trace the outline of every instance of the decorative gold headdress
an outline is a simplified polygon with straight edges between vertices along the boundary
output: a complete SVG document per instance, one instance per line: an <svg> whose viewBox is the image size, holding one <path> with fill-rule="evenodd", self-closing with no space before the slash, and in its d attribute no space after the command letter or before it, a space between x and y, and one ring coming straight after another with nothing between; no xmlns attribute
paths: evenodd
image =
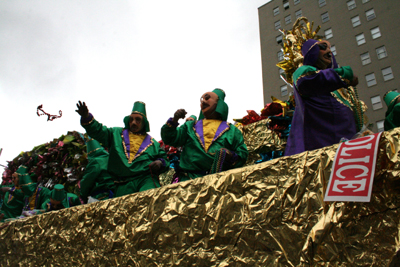
<svg viewBox="0 0 400 267"><path fill-rule="evenodd" d="M276 65L285 71L286 78L281 76L288 84L293 85L292 76L294 72L297 68L302 66L303 59L303 55L301 53L301 48L304 43L309 39L314 39L319 40L323 37L316 34L320 29L319 25L314 32L312 29L314 24L313 22L310 23L306 17L299 17L295 22L291 31L287 31L282 29L279 29L283 36L283 53L284 59Z"/></svg>

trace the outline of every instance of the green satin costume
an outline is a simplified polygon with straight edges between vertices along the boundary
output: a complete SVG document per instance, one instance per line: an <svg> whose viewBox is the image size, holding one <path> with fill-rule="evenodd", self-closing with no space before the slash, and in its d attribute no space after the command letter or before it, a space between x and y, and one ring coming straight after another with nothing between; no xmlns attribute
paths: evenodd
<svg viewBox="0 0 400 267"><path fill-rule="evenodd" d="M158 142L146 133L149 129L149 125L146 116L144 105L142 102L135 102L132 112L143 116L145 124L144 128L146 132L144 133L145 137L140 148L135 155L131 163L129 160L130 155L129 126L129 116L124 118L125 128L119 127L113 127L109 128L103 125L93 118L91 113L87 119L81 119L81 124L85 129L88 135L95 139L109 150L108 172L113 176L115 185L115 197L117 197L150 189L160 187L157 175L151 173L149 166L154 160L160 160L163 164L162 172L169 170L169 162L166 153L161 148Z"/></svg>
<svg viewBox="0 0 400 267"><path fill-rule="evenodd" d="M85 198L91 196L96 199L100 200L104 200L112 198L114 189L114 182L113 178L109 173L107 169L108 168L109 154L96 140L92 139L87 142L88 163L86 167L84 176L80 182L80 195Z"/></svg>
<svg viewBox="0 0 400 267"><path fill-rule="evenodd" d="M212 91L217 94L219 98L217 103L216 112L222 120L220 125L207 151L206 152L204 137L207 134L203 132L203 126L204 116L200 112L199 121L188 121L179 127L174 126L168 122L161 128L161 137L165 144L176 147L183 147L179 165L184 175L179 174L179 180L183 181L203 176L209 172L214 161L216 152L223 148L227 149L236 154L236 160L227 168L230 169L243 166L248 158L248 151L241 132L233 125L226 121L228 114L228 105L224 102L225 92L220 89L216 89Z"/></svg>
<svg viewBox="0 0 400 267"><path fill-rule="evenodd" d="M1 208L0 213L4 214L2 221L6 219L13 218L20 216L22 213L23 208L24 204L24 195L22 191L20 186L17 187L13 186L11 190L12 191L7 191L4 196L3 203L2 207ZM23 176L28 176L28 169L26 166L22 165L17 169L17 171L20 181Z"/></svg>

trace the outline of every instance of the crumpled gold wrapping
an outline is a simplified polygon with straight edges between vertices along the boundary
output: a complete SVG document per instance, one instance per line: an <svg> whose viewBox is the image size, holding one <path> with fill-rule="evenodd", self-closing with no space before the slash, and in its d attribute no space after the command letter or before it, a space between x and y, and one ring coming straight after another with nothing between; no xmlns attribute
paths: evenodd
<svg viewBox="0 0 400 267"><path fill-rule="evenodd" d="M337 145L274 160L192 180L122 197L66 209L11 222L0 231L0 266L12 265L31 266L116 266L320 266L385 266L398 264L396 254L399 249L400 223L400 175L399 147L400 129L383 133L380 144L371 203L337 202L324 203L323 199Z"/></svg>
<svg viewBox="0 0 400 267"><path fill-rule="evenodd" d="M259 153L266 153L272 151L284 151L286 144L287 138L280 138L277 132L270 130L267 125L270 119L264 119L244 126L239 124L238 129L242 132L244 139L245 143L249 152L249 156L246 165L254 164L254 162L260 159Z"/></svg>

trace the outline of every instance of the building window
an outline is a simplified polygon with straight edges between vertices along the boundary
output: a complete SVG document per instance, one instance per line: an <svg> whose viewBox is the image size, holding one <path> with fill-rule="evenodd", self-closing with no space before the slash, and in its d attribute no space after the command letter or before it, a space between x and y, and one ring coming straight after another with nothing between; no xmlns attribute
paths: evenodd
<svg viewBox="0 0 400 267"><path fill-rule="evenodd" d="M356 6L355 0L351 0L347 2L348 10L351 10L357 7Z"/></svg>
<svg viewBox="0 0 400 267"><path fill-rule="evenodd" d="M275 16L279 14L279 7L277 7L273 9L273 12L274 16Z"/></svg>
<svg viewBox="0 0 400 267"><path fill-rule="evenodd" d="M371 63L371 61L370 57L369 52L365 52L367 53L364 53L360 55L362 63L362 65L365 65Z"/></svg>
<svg viewBox="0 0 400 267"><path fill-rule="evenodd" d="M276 37L276 42L279 44L283 43L282 42L282 35L280 35Z"/></svg>
<svg viewBox="0 0 400 267"><path fill-rule="evenodd" d="M326 0L318 0L319 4L319 7L325 6L326 4Z"/></svg>
<svg viewBox="0 0 400 267"><path fill-rule="evenodd" d="M383 132L384 130L384 120L380 120L382 121L377 121L376 124L378 132Z"/></svg>
<svg viewBox="0 0 400 267"><path fill-rule="evenodd" d="M283 53L284 52L280 51L277 53L278 59L278 61L282 61L283 59Z"/></svg>
<svg viewBox="0 0 400 267"><path fill-rule="evenodd" d="M330 48L333 55L336 56L337 54L335 45L332 45L331 48Z"/></svg>
<svg viewBox="0 0 400 267"><path fill-rule="evenodd" d="M329 16L328 12L324 12L326 13L321 14L321 18L323 23L327 22L328 20L329 22Z"/></svg>
<svg viewBox="0 0 400 267"><path fill-rule="evenodd" d="M331 28L326 30L325 30L324 34L325 32L325 39L327 40L333 37L333 33Z"/></svg>
<svg viewBox="0 0 400 267"><path fill-rule="evenodd" d="M358 15L352 18L351 19L351 20L353 27L357 27L357 26L361 25L360 18Z"/></svg>
<svg viewBox="0 0 400 267"><path fill-rule="evenodd" d="M286 79L286 74L284 70L280 68L279 69L279 77L284 77L282 78Z"/></svg>
<svg viewBox="0 0 400 267"><path fill-rule="evenodd" d="M356 36L356 40L358 45L362 45L362 44L366 43L364 34L362 34L364 33L360 34Z"/></svg>
<svg viewBox="0 0 400 267"><path fill-rule="evenodd" d="M281 96L285 96L289 94L288 93L287 85L284 85L280 87L281 92Z"/></svg>
<svg viewBox="0 0 400 267"><path fill-rule="evenodd" d="M289 8L289 1L287 0L283 0L283 6L284 10L290 9Z"/></svg>
<svg viewBox="0 0 400 267"><path fill-rule="evenodd" d="M291 23L291 15L289 15L285 17L285 24L287 24Z"/></svg>
<svg viewBox="0 0 400 267"><path fill-rule="evenodd" d="M275 30L277 30L281 28L281 24L280 20L278 21L276 21L275 24Z"/></svg>
<svg viewBox="0 0 400 267"><path fill-rule="evenodd" d="M380 96L379 95L377 96L371 97L371 101L373 110L381 109L383 107Z"/></svg>
<svg viewBox="0 0 400 267"><path fill-rule="evenodd" d="M297 10L295 13L296 19L302 17L302 10L300 9L301 10Z"/></svg>
<svg viewBox="0 0 400 267"><path fill-rule="evenodd" d="M384 81L386 81L390 80L394 78L391 67L386 67L388 68L382 69L382 73Z"/></svg>
<svg viewBox="0 0 400 267"><path fill-rule="evenodd" d="M372 20L372 19L376 18L376 16L374 10L375 9L371 9L365 12L367 20L368 21Z"/></svg>
<svg viewBox="0 0 400 267"><path fill-rule="evenodd" d="M294 5L296 5L300 3L300 0L294 0Z"/></svg>
<svg viewBox="0 0 400 267"><path fill-rule="evenodd" d="M381 59L387 57L387 54L385 46L381 46L381 47L376 48L376 51L378 59Z"/></svg>
<svg viewBox="0 0 400 267"><path fill-rule="evenodd" d="M381 35L379 27L376 27L372 29L371 30L372 39L376 39L380 37Z"/></svg>
<svg viewBox="0 0 400 267"><path fill-rule="evenodd" d="M369 2L371 0L362 0L362 2L363 4Z"/></svg>
<svg viewBox="0 0 400 267"><path fill-rule="evenodd" d="M377 84L375 77L375 75L376 74L373 73L369 74L365 76L368 88L369 87L370 87Z"/></svg>

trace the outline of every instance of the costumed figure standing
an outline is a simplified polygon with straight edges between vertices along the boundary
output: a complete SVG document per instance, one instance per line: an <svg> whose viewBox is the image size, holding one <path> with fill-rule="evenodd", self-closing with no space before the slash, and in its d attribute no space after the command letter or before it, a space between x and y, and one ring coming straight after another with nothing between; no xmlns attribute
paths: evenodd
<svg viewBox="0 0 400 267"><path fill-rule="evenodd" d="M106 147L110 153L108 165L108 171L113 177L115 185L115 197L117 197L150 189L160 187L158 179L158 174L168 170L169 164L166 153L160 147L159 143L146 133L150 131L146 113L145 104L142 102L135 102L130 116L125 116L124 121L125 127L115 127L109 128L98 122L88 110L86 104L79 101L77 111L81 116L81 124L89 135Z"/></svg>
<svg viewBox="0 0 400 267"><path fill-rule="evenodd" d="M192 120L186 121L182 126L178 127L180 118L185 118L186 112L184 109L180 109L175 112L174 117L170 118L161 130L161 136L164 143L176 147L183 147L180 159L180 173L178 173L179 181L184 181L203 176L208 174L243 166L247 159L248 153L242 134L235 126L227 122L228 112L228 105L224 102L225 96L225 92L219 88L202 95L200 104L201 110L198 121Z"/></svg>
<svg viewBox="0 0 400 267"><path fill-rule="evenodd" d="M355 87L358 83L358 77L353 72L350 66L338 67L329 42L325 40L315 40L315 32L301 35L299 29L310 29L309 25L303 28L300 27L300 21L306 19L302 17L297 20L294 27L293 33L284 32L286 42L283 44L290 46L295 49L301 46L301 53L304 58L303 65L299 64L292 77L293 88L296 105L291 128L284 156L288 156L306 151L317 149L337 143L343 140L348 140L354 138L358 132L364 128L365 120L364 114L365 106L358 98L357 91ZM284 49L288 60L295 60L293 56L300 51L292 51L286 45ZM283 68L288 76L292 74L287 69ZM282 66L286 62L282 62L277 65ZM306 40L303 35L307 36Z"/></svg>
<svg viewBox="0 0 400 267"><path fill-rule="evenodd" d="M99 142L91 138L86 144L87 148L88 161L83 178L80 182L80 196L86 199L90 196L92 198L99 200L105 200L113 197L114 193L114 182L113 177L109 174L108 170L109 153L101 146Z"/></svg>

